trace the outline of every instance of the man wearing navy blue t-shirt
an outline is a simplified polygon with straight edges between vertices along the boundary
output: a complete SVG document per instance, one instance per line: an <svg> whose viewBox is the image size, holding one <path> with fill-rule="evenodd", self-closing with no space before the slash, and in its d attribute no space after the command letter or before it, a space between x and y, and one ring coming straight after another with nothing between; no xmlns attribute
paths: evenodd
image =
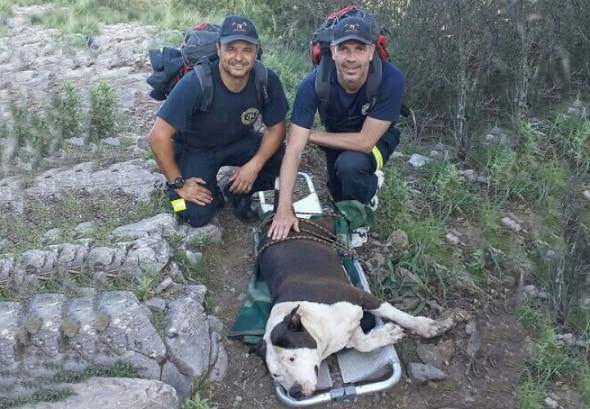
<svg viewBox="0 0 590 409"><path fill-rule="evenodd" d="M211 65L211 75L213 87L213 99L207 111L199 110L203 93L194 69L183 76L158 111L156 120L148 136L148 141L156 160L167 180L168 192L175 212L179 219L195 227L203 226L212 219L217 208L223 205L223 196L217 182L217 174L221 166L238 166L237 171L232 176L225 192L234 204L234 214L241 220L248 223L257 220L257 212L251 208L251 196L253 192L273 189L284 152L285 121L288 105L280 79L272 70L267 69L269 102L260 101L253 69L257 55L259 41L256 29L250 20L240 16L227 16L220 27L217 48L219 60ZM254 125L260 116L265 126L264 133L255 130Z"/></svg>
<svg viewBox="0 0 590 409"><path fill-rule="evenodd" d="M330 78L329 97L322 120L326 131L312 130L315 114L320 106L320 101L316 93L315 84L317 69L307 74L298 89L294 103L286 151L280 174L280 193L276 213L268 235L274 239L284 239L291 228L299 232L298 222L293 212L293 190L302 153L308 142L318 145L325 151L328 171L328 188L335 202L343 200L356 200L375 209L377 204L377 192L384 178L380 169L393 152L399 142L399 131L394 127L401 110L404 77L402 72L390 62L380 59L375 52L375 35L367 21L354 17L347 17L336 23L330 49L334 63ZM367 80L371 63L374 58L379 59L382 69L382 79L374 104L369 99L367 92ZM360 229L351 235L354 247L366 242L366 230Z"/></svg>

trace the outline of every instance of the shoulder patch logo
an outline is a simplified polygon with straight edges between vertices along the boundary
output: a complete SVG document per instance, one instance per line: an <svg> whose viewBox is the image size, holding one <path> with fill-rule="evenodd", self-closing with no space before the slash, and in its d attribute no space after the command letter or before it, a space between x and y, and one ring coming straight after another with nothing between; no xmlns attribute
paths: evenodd
<svg viewBox="0 0 590 409"><path fill-rule="evenodd" d="M371 103L367 103L362 106L361 114L362 116L366 116L367 115L370 108Z"/></svg>
<svg viewBox="0 0 590 409"><path fill-rule="evenodd" d="M254 108L249 108L241 114L241 122L245 125L251 125L255 122L259 115L259 113L258 109Z"/></svg>

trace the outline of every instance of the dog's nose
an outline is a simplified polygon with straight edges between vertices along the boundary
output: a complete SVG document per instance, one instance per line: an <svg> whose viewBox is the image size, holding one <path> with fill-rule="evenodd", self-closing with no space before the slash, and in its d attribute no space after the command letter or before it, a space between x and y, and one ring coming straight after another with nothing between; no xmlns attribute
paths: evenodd
<svg viewBox="0 0 590 409"><path fill-rule="evenodd" d="M293 397L293 398L297 399L302 397L302 385L298 383L295 383L289 390L289 396Z"/></svg>

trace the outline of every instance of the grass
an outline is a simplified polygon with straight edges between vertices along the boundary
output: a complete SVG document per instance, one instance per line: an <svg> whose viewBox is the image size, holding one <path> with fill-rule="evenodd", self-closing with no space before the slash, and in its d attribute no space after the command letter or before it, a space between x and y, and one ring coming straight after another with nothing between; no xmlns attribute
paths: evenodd
<svg viewBox="0 0 590 409"><path fill-rule="evenodd" d="M540 300L519 305L517 316L535 343L537 354L527 364L517 388L522 408L540 408L547 389L554 383L574 385L584 403L590 406L590 374L587 351L575 351L559 343L554 328L567 328L581 338L590 336L590 312L578 308L581 283L569 278L583 275L580 265L567 260L587 261L584 254L574 251L586 244L590 229L590 205L569 206L576 199L568 191L579 192L587 185L590 168L590 120L563 117L559 111L541 127L542 137L526 120L516 119L509 142L476 144L470 151L466 163L456 163L450 159L434 160L421 168L415 169L396 164L385 169L386 184L380 193L380 205L373 230L385 239L401 229L408 236L408 249L387 256L384 270L378 274L374 283L376 294L394 302L407 297L417 297L416 314L424 307L424 294L435 295L444 303L455 297L457 277L466 277L483 292L523 266L531 273L526 280L548 291L551 300L568 293L567 305ZM43 166L43 160L63 150L69 156L63 139L81 137L96 144L95 156L103 159L109 156L109 149L101 144L101 139L119 134L126 126L118 115L116 94L110 83L98 81L89 86L90 106L84 111L82 97L86 92L67 80L47 106L30 108L23 93L11 102L12 125L0 124L0 137L11 138L16 142L12 151L0 144L0 154L10 159L10 165L30 164L29 174ZM15 218L0 213L0 236L8 238L1 252L17 254L45 245L43 236L48 229L60 228L62 242L72 241L76 225L88 221L96 222L91 237L95 246L112 244L110 234L115 227L170 210L167 200L161 196L145 201L110 195L88 197L72 194L52 201L29 199L23 217ZM160 8L146 0L116 1L56 0L51 8L30 18L32 24L57 29L48 32L60 44L81 47L85 45L86 35L99 33L102 24L138 21L158 26L152 39L154 46L179 43L184 29L201 20L219 21L225 7L212 1L163 1ZM268 38L263 60L281 77L290 102L303 73L310 67L307 57L290 50L282 50L280 41ZM211 283L211 262L206 256L195 265L179 250L173 257L189 282ZM516 234L499 222L506 213L524 209L537 212L542 226L532 224L530 232ZM145 271L143 276L136 281L114 278L107 287L133 289L140 300L150 298L156 281L153 272ZM449 245L445 239L448 229L461 229L466 223L478 232L469 236L470 241L459 246ZM273 18L252 1L232 2L235 11L266 19ZM432 147L404 138L398 152L428 154ZM479 184L465 181L459 175L460 166L471 166L489 182ZM0 16L11 15L13 5L39 4L36 0L0 1ZM183 409L206 409L212 406L198 395L183 403ZM44 282L40 291L59 291L60 282ZM572 219L577 222L578 241L567 237ZM16 295L9 289L0 287L0 299L13 299ZM398 271L403 268L414 274L417 282L402 278ZM206 243L198 236L190 246L201 249ZM169 239L171 246L177 248L183 237L176 236ZM80 272L79 278L93 284L89 272ZM399 350L412 356L411 348L402 343ZM162 316L154 313L155 327L162 325ZM123 375L130 372L123 365L114 372ZM211 10L210 19L201 15L198 10ZM553 258L545 257L549 249L556 253Z"/></svg>
<svg viewBox="0 0 590 409"><path fill-rule="evenodd" d="M436 292L444 300L455 291L453 278L466 273L475 286L484 290L498 285L510 271L527 271L530 275L526 278L549 293L549 301L519 307L517 315L535 342L536 358L528 362L518 387L521 408L541 408L545 392L552 384L563 383L573 386L587 403L589 393L588 354L587 350L580 355L557 340L555 327L564 324L584 340L590 327L590 314L579 309L582 270L575 270L584 263L579 249L585 245L573 240L571 230L589 233L588 205L576 205L578 199L569 192L580 192L588 178L588 165L585 160L588 147L588 121L559 119L553 122L548 132L550 142L533 137L533 130L528 124L521 124L517 127L516 144L482 145L471 150L472 161L477 164L476 171L488 177L488 185L475 186L460 179L454 163L446 160L432 161L418 169L399 167L387 169L385 186L380 193L380 207L377 213L376 231L386 238L394 230L401 229L408 234L410 248L400 257L388 260L387 270L376 275L375 282L376 293L391 301L397 301L420 292ZM479 227L479 235L463 249L447 245L444 240L446 229L457 224L458 219ZM522 226L532 230L516 233L502 224L501 219L509 212L527 208L537 212L542 225ZM400 268L406 268L420 278L422 285L404 282L396 270ZM418 152L412 145L406 147L402 141L399 151ZM549 248L555 253L551 260L545 257ZM560 298L560 303L548 302ZM561 277L555 274L563 270Z"/></svg>

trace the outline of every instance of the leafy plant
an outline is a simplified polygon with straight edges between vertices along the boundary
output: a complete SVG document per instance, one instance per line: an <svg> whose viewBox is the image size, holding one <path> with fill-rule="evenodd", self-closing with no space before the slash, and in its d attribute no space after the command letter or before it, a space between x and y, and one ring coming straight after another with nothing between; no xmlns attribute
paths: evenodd
<svg viewBox="0 0 590 409"><path fill-rule="evenodd" d="M117 105L118 101L117 95L112 87L108 82L101 80L94 84L90 90L89 134L91 138L94 142L98 142L102 138L114 135L118 126L118 109Z"/></svg>
<svg viewBox="0 0 590 409"><path fill-rule="evenodd" d="M181 405L179 409L216 409L219 407L216 405L211 405L207 399L202 398L198 392L190 399L184 400Z"/></svg>
<svg viewBox="0 0 590 409"><path fill-rule="evenodd" d="M135 290L135 293L139 301L144 301L149 298L152 293L152 286L154 282L153 278L146 274L145 274L138 279L137 286Z"/></svg>
<svg viewBox="0 0 590 409"><path fill-rule="evenodd" d="M379 193L380 203L379 207L377 211L381 223L376 223L374 228L381 234L386 236L392 231L406 227L411 221L410 208L411 200L409 186L397 169L393 167L388 167L385 172L385 183Z"/></svg>
<svg viewBox="0 0 590 409"><path fill-rule="evenodd" d="M53 115L53 125L59 132L62 138L68 138L76 136L80 133L82 124L82 96L71 80L65 80L62 84L62 88L60 92L54 95L52 101L52 105L54 110Z"/></svg>
<svg viewBox="0 0 590 409"><path fill-rule="evenodd" d="M21 96L18 101L13 101L10 107L10 110L13 122L12 129L12 136L15 142L14 154L16 155L20 148L24 147L26 145L29 128L28 117L28 111L24 97Z"/></svg>
<svg viewBox="0 0 590 409"><path fill-rule="evenodd" d="M441 218L445 218L451 215L456 211L464 212L473 209L476 200L467 190L464 182L459 176L457 169L454 164L447 161L431 161L421 169L426 179L425 192L429 197L430 201L434 207L432 211L440 215Z"/></svg>

